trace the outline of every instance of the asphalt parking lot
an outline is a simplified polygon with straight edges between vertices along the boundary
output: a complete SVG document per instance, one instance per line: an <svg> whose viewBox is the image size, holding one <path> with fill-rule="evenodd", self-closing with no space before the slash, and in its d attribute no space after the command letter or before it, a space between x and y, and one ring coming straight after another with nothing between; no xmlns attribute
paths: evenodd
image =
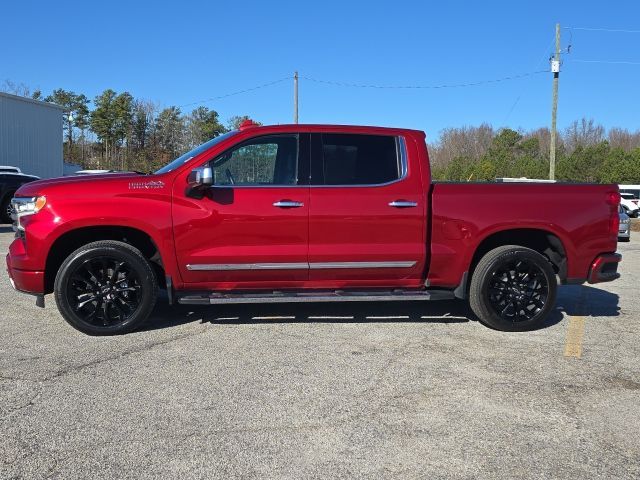
<svg viewBox="0 0 640 480"><path fill-rule="evenodd" d="M291 478L640 478L640 305L637 292L640 279L640 233L630 243L620 244L622 280L600 286L561 286L557 310L543 330L513 334L493 331L468 318L464 304L456 302L431 303L229 306L213 308L173 307L160 302L146 330L120 337L94 338L77 333L62 320L49 296L45 310L35 307L33 298L13 293L3 266L0 275L0 479L32 478ZM5 253L13 234L8 226L0 226L0 251Z"/></svg>

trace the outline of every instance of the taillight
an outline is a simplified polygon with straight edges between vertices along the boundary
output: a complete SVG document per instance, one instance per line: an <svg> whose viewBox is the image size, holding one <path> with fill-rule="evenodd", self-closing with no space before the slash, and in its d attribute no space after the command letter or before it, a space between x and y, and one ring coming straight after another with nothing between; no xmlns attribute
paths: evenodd
<svg viewBox="0 0 640 480"><path fill-rule="evenodd" d="M617 207L620 203L621 196L620 196L619 192L611 191L612 192L607 192L607 199L606 201L608 205L612 206Z"/></svg>
<svg viewBox="0 0 640 480"><path fill-rule="evenodd" d="M611 216L610 219L609 226L610 224L610 234L615 237L617 238L619 231L619 216L616 211L616 214Z"/></svg>

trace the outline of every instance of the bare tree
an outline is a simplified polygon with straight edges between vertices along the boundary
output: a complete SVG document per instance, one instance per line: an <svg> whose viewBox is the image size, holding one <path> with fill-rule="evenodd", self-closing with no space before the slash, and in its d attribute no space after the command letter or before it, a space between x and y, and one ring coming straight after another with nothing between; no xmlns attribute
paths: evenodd
<svg viewBox="0 0 640 480"><path fill-rule="evenodd" d="M459 128L447 128L441 131L439 139L436 143L430 145L430 157L431 163L435 166L444 166L448 164L457 157L464 157L474 159L478 159L485 154L490 146L495 133L494 129L488 124L484 123L477 127L470 126L466 126Z"/></svg>
<svg viewBox="0 0 640 480"><path fill-rule="evenodd" d="M544 157L548 157L550 150L550 140L551 136L550 129L546 127L542 127L524 134L524 139L534 138L538 139L540 155ZM561 136L558 140L559 142L558 148L561 148L562 142Z"/></svg>
<svg viewBox="0 0 640 480"><path fill-rule="evenodd" d="M6 78L0 87L0 91L1 91L15 95L26 97L31 97L32 93L30 87L23 83L17 83L12 81Z"/></svg>
<svg viewBox="0 0 640 480"><path fill-rule="evenodd" d="M634 149L640 147L640 129L634 132L630 132L626 129L615 127L609 130L608 135L608 141L612 147L619 147L626 151L629 151Z"/></svg>
<svg viewBox="0 0 640 480"><path fill-rule="evenodd" d="M132 134L131 136L133 146L138 149L144 150L150 138L154 132L155 120L160 109L156 103L146 100L135 100L133 107Z"/></svg>
<svg viewBox="0 0 640 480"><path fill-rule="evenodd" d="M583 147L595 145L604 140L605 130L603 126L595 123L593 119L587 119L583 117L580 121L573 121L565 131L563 137L564 143L569 153L573 152L578 146L583 146Z"/></svg>

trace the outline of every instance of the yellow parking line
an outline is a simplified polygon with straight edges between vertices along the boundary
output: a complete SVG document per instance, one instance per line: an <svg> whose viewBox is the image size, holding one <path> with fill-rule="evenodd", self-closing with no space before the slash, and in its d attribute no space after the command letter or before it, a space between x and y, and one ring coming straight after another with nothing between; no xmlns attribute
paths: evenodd
<svg viewBox="0 0 640 480"><path fill-rule="evenodd" d="M584 334L585 316L568 316L569 322L566 338L564 354L565 357L572 357L581 358L582 350L582 345Z"/></svg>

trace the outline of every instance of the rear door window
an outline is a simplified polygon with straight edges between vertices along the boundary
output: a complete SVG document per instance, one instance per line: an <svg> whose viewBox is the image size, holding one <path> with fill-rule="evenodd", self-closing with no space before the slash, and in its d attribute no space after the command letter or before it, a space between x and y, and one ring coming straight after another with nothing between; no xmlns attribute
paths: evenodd
<svg viewBox="0 0 640 480"><path fill-rule="evenodd" d="M321 175L321 184L338 186L377 185L388 183L400 179L403 174L403 168L399 145L399 139L393 136L350 134L322 134L320 144L322 164ZM315 178L313 183L317 183Z"/></svg>

